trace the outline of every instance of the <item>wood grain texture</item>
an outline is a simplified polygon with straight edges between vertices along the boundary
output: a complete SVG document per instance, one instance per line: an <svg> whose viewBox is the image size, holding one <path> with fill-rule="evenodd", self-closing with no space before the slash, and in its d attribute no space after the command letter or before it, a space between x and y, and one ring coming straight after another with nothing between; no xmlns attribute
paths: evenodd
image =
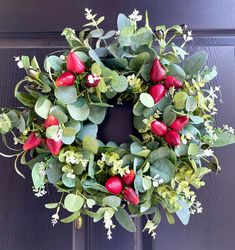
<svg viewBox="0 0 235 250"><path fill-rule="evenodd" d="M234 155L235 145L216 150L217 155L220 160L222 171L219 175L211 174L205 178L206 186L197 192L198 198L202 203L204 210L203 214L192 216L190 222L187 226L182 225L177 219L176 225L169 225L164 219L159 227L157 240L152 240L148 238L144 238L144 244L148 249L157 250L181 249L182 250L219 250L223 249L230 250L234 249L235 241L234 235L235 221L235 200L234 196L235 184L234 179L235 175L234 160ZM234 47L226 47L216 46L206 47L193 47L193 50L205 49L209 54L209 64L218 66L219 76L214 80L213 85L222 85L222 93L223 105L218 103L219 114L218 116L217 125L220 126L225 123L235 126L235 114L233 110L235 103L235 90L234 86L235 72Z"/></svg>
<svg viewBox="0 0 235 250"><path fill-rule="evenodd" d="M19 166L20 170L25 174L26 180L18 176L14 170L13 159L0 157L0 221L0 250L28 250L32 249L37 250L66 250L72 249L72 230L71 225L58 224L54 229L50 223L51 218L50 217L54 211L48 211L44 206L45 203L56 201L59 197L52 188L48 188L48 195L43 198L37 198L32 191L32 183L29 169L25 166ZM39 56L50 52L47 50L23 50L15 49L11 50L7 49L0 49L0 73L1 77L0 82L0 106L11 106L15 107L19 105L13 97L14 86L20 78L22 74L15 64L13 56L23 54L27 54L31 55L35 54ZM0 142L0 151L7 152L4 146Z"/></svg>
<svg viewBox="0 0 235 250"><path fill-rule="evenodd" d="M84 7L90 8L101 15L105 15L108 21L105 22L106 27L112 28L116 28L116 15L121 12L128 14L132 12L134 8L138 9L142 11L148 10L151 18L150 25L163 24L169 25L177 23L187 23L190 27L198 29L235 29L235 7L234 0L225 0L221 1L215 0L196 0L198 1L190 0L157 0L140 1L132 0L127 1L125 0L98 0L62 0L58 1L54 0L44 0L40 1L36 0L1 0L0 17L0 32L35 32L60 31L65 27L71 27L80 30L85 21L84 16Z"/></svg>
<svg viewBox="0 0 235 250"><path fill-rule="evenodd" d="M220 74L213 84L222 85L223 105L219 104L219 116L217 121L220 126L224 123L235 124L235 115L234 111L235 99L235 59L234 55L235 37L235 0L229 0L218 1L214 0L203 1L163 0L133 1L118 0L112 1L100 0L98 5L96 0L64 1L49 0L45 1L31 0L1 0L0 17L0 106L18 106L13 96L14 85L22 77L23 72L19 71L12 57L23 54L39 56L41 63L45 55L55 50L64 49L66 45L60 34L64 27L71 27L80 31L84 22L84 8L88 7L107 18L104 24L105 29L116 28L116 17L119 12L130 13L135 8L142 11L148 9L151 20L150 25L184 23L194 30L195 37L189 50L205 49L210 55L209 63L217 65ZM223 172L218 176L211 174L206 179L207 185L198 192L198 197L203 203L204 211L202 215L193 216L188 226L183 226L177 221L176 225L169 225L164 218L159 228L157 238L154 242L146 233L141 232L141 220L136 221L138 230L136 234L132 234L125 231L119 226L113 230L113 241L106 240L106 234L102 222L95 224L88 218L84 218L84 227L79 231L75 231L71 225L60 224L53 229L50 225L50 212L44 208L44 203L55 200L57 195L51 187L47 196L42 199L36 199L32 192L30 173L24 166L20 167L27 179L23 180L14 172L12 159L0 158L0 221L0 250L122 250L143 250L147 249L158 250L178 249L183 250L233 250L235 245L234 231L235 225L235 200L234 196L235 182L234 154L235 146L217 150ZM110 111L104 124L100 128L100 138L106 141L110 139L122 142L128 140L128 134L134 133L130 116L130 107L119 107ZM0 151L5 149L0 141Z"/></svg>

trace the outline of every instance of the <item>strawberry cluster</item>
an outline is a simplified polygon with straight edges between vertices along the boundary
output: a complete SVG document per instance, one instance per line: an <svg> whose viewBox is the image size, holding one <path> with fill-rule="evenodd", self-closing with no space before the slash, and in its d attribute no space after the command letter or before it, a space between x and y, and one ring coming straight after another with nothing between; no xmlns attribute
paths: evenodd
<svg viewBox="0 0 235 250"><path fill-rule="evenodd" d="M68 55L66 63L66 67L67 71L63 73L56 79L55 84L56 87L66 87L75 85L76 76L81 74L85 72L86 68L84 62L80 60L76 53L71 51ZM63 144L61 139L56 140L49 138L45 138L45 141L39 133L31 132L23 146L23 150L26 151L30 150L39 146L44 142L46 146L49 150L51 154L55 156L58 155ZM100 79L98 76L91 74L85 74L85 86L89 88L98 86ZM44 124L44 128L46 129L51 126L55 125L59 126L59 122L55 115L49 115L47 119L45 120Z"/></svg>
<svg viewBox="0 0 235 250"><path fill-rule="evenodd" d="M150 77L151 81L158 84L153 85L149 90L149 94L153 97L154 103L157 104L165 95L167 90L172 87L176 89L182 88L183 86L182 82L172 76L166 76L166 71L158 59L154 59L150 72ZM152 121L151 125L151 129L152 133L159 137L163 137L167 143L173 146L177 146L181 143L179 132L182 131L184 127L188 124L189 120L188 116L178 116L175 120L168 128L162 121L156 120Z"/></svg>
<svg viewBox="0 0 235 250"><path fill-rule="evenodd" d="M42 136L37 133L33 132L31 132L24 144L23 146L23 150L26 151L33 149L39 146L44 142L51 154L55 156L58 155L63 144L61 139L57 140L51 139L52 138L47 138L43 139ZM57 118L53 115L49 115L47 119L44 122L44 128L46 129L51 126L57 125L58 127L59 123L59 122Z"/></svg>
<svg viewBox="0 0 235 250"><path fill-rule="evenodd" d="M139 203L139 197L132 187L130 187L133 183L135 178L135 174L133 170L128 170L121 178L118 176L112 176L108 178L105 184L105 188L111 193L115 195L121 195L119 194L123 193L123 198L131 204L136 205L140 204Z"/></svg>
<svg viewBox="0 0 235 250"><path fill-rule="evenodd" d="M80 60L80 59L76 54L75 52L70 52L68 55L67 59L66 64L67 71L63 73L56 79L55 84L58 87L63 87L72 86L75 84L76 76L77 75L79 75L85 72L86 68L84 62ZM98 86L100 79L96 75L90 74L86 74L85 79L85 83L86 87L94 87Z"/></svg>

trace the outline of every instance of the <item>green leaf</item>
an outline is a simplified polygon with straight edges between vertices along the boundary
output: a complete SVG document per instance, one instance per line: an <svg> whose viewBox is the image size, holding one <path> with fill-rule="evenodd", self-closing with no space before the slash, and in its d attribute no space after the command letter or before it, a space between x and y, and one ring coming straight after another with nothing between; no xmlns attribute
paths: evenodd
<svg viewBox="0 0 235 250"><path fill-rule="evenodd" d="M52 158L49 162L49 167L47 169L47 174L48 182L54 184L55 184L61 179L62 175L62 169L63 165L62 164L58 159L59 158Z"/></svg>
<svg viewBox="0 0 235 250"><path fill-rule="evenodd" d="M82 123L80 121L76 121L76 120L71 119L66 123L66 127L68 127L73 128L76 132L77 134L79 132L82 126Z"/></svg>
<svg viewBox="0 0 235 250"><path fill-rule="evenodd" d="M145 52L143 52L141 53L132 59L131 59L130 63L130 67L133 71L137 72L141 69L142 65L147 63L148 62L149 62L150 57L149 53Z"/></svg>
<svg viewBox="0 0 235 250"><path fill-rule="evenodd" d="M110 196L106 196L103 200L103 204L104 206L107 205L115 209L121 205L121 200L118 196L114 196L112 195Z"/></svg>
<svg viewBox="0 0 235 250"><path fill-rule="evenodd" d="M198 153L199 148L198 145L194 143L190 143L189 147L188 148L188 154L190 155L194 155L195 157Z"/></svg>
<svg viewBox="0 0 235 250"><path fill-rule="evenodd" d="M127 78L121 75L120 77L115 71L112 71L112 76L111 85L114 91L119 92L123 92L127 89L128 85L128 83Z"/></svg>
<svg viewBox="0 0 235 250"><path fill-rule="evenodd" d="M36 103L35 107L35 111L38 115L44 119L46 119L47 118L49 113L52 106L52 105L51 101L47 99L47 96L41 96Z"/></svg>
<svg viewBox="0 0 235 250"><path fill-rule="evenodd" d="M168 67L168 75L172 76L176 78L182 82L184 82L184 81L186 77L186 75L184 71L179 65L175 64L170 64Z"/></svg>
<svg viewBox="0 0 235 250"><path fill-rule="evenodd" d="M187 155L188 149L188 147L185 143L184 145L181 141L181 144L177 147L175 147L175 152L178 157L182 156L183 155Z"/></svg>
<svg viewBox="0 0 235 250"><path fill-rule="evenodd" d="M19 101L24 105L28 107L34 107L34 106L36 102L36 100L29 94L21 92L16 92L15 96L17 99Z"/></svg>
<svg viewBox="0 0 235 250"><path fill-rule="evenodd" d="M184 225L187 225L189 221L190 217L190 212L186 201L181 199L179 199L178 202L180 204L181 208L180 210L176 211L176 214L180 220Z"/></svg>
<svg viewBox="0 0 235 250"><path fill-rule="evenodd" d="M67 105L67 106L69 113L73 119L79 121L83 121L87 119L89 115L90 111L90 109L85 99L83 98L79 98L77 101L71 104Z"/></svg>
<svg viewBox="0 0 235 250"><path fill-rule="evenodd" d="M80 211L79 211L77 212L76 212L67 217L60 220L62 223L70 223L79 218L80 216Z"/></svg>
<svg viewBox="0 0 235 250"><path fill-rule="evenodd" d="M171 150L167 147L161 147L151 152L149 158L150 163L152 163L157 160L163 158L170 158L171 156Z"/></svg>
<svg viewBox="0 0 235 250"><path fill-rule="evenodd" d="M175 107L172 105L170 105L166 107L163 113L163 120L166 125L169 126L175 121L176 117L177 116L175 112L174 112L171 110Z"/></svg>
<svg viewBox="0 0 235 250"><path fill-rule="evenodd" d="M44 185L45 174L44 176L42 173L42 164L40 163L36 163L33 168L31 173L33 182L35 189L38 189Z"/></svg>
<svg viewBox="0 0 235 250"><path fill-rule="evenodd" d="M92 123L97 124L101 124L103 121L105 117L106 113L106 108L104 107L100 107L92 106L91 105L89 114L88 118Z"/></svg>
<svg viewBox="0 0 235 250"><path fill-rule="evenodd" d="M30 61L28 56L21 56L21 59L23 66L25 69L29 69L30 67Z"/></svg>
<svg viewBox="0 0 235 250"><path fill-rule="evenodd" d="M118 16L117 21L117 26L119 31L123 28L127 26L131 26L130 20L123 14L121 12Z"/></svg>
<svg viewBox="0 0 235 250"><path fill-rule="evenodd" d="M150 189L152 185L152 181L151 180L148 176L144 176L143 179L143 186L144 190L149 190Z"/></svg>
<svg viewBox="0 0 235 250"><path fill-rule="evenodd" d="M201 51L197 52L192 55L185 60L184 69L187 75L193 75L200 71L205 64L208 58L208 54L204 51Z"/></svg>
<svg viewBox="0 0 235 250"><path fill-rule="evenodd" d="M78 135L78 138L81 140L83 140L84 136L87 135L91 137L95 138L97 137L98 127L96 124L89 123L85 125L84 125L82 129L80 131Z"/></svg>
<svg viewBox="0 0 235 250"><path fill-rule="evenodd" d="M86 134L83 138L82 143L83 148L88 150L95 154L97 154L99 146L99 144L97 140L92 137L91 137L87 135Z"/></svg>
<svg viewBox="0 0 235 250"><path fill-rule="evenodd" d="M65 199L64 202L65 209L66 209L70 212L75 212L79 211L82 207L84 202L84 199L80 196L73 194L68 194Z"/></svg>
<svg viewBox="0 0 235 250"><path fill-rule="evenodd" d="M97 74L95 75L100 76L101 74L101 68L99 64L97 63L93 63L91 69L92 74Z"/></svg>
<svg viewBox="0 0 235 250"><path fill-rule="evenodd" d="M62 139L63 143L67 145L68 145L72 144L75 139L76 131L74 128L66 127L64 129L63 127Z"/></svg>
<svg viewBox="0 0 235 250"><path fill-rule="evenodd" d="M67 176L67 173L64 173L62 177L62 181L65 186L71 188L75 187L75 178L71 178Z"/></svg>
<svg viewBox="0 0 235 250"><path fill-rule="evenodd" d="M49 204L45 204L45 207L48 209L54 209L58 207L58 203L47 203Z"/></svg>
<svg viewBox="0 0 235 250"><path fill-rule="evenodd" d="M50 56L46 59L47 61L47 65L49 66L56 71L60 71L62 69L63 61L60 57L53 55L51 56Z"/></svg>
<svg viewBox="0 0 235 250"><path fill-rule="evenodd" d="M217 137L216 141L213 142L212 146L215 147L221 147L226 146L232 144L234 144L235 142L235 135L228 132L218 132L216 133Z"/></svg>
<svg viewBox="0 0 235 250"><path fill-rule="evenodd" d="M173 99L175 108L178 109L184 109L186 104L186 99L187 101L188 95L184 92L177 92L174 97Z"/></svg>
<svg viewBox="0 0 235 250"><path fill-rule="evenodd" d="M173 178L175 174L175 170L174 166L168 159L162 158L163 159L159 159L153 163L153 164L150 168L150 174L153 179L157 174L158 174L160 178L162 178L165 183L166 183L170 182L172 178Z"/></svg>
<svg viewBox="0 0 235 250"><path fill-rule="evenodd" d="M140 97L140 102L146 107L150 108L154 106L154 101L151 95L147 93L141 93L139 99Z"/></svg>
<svg viewBox="0 0 235 250"><path fill-rule="evenodd" d="M66 114L65 114L66 112L64 108L58 105L53 106L50 110L50 114L55 115L53 116L57 116L56 117L60 123L66 123L68 120L68 118Z"/></svg>
<svg viewBox="0 0 235 250"><path fill-rule="evenodd" d="M186 109L188 112L192 112L196 110L197 108L197 101L195 97L193 96L188 96L188 97L186 101Z"/></svg>
<svg viewBox="0 0 235 250"><path fill-rule="evenodd" d="M91 180L86 180L83 184L83 186L85 190L92 189L98 191L105 192L103 193L108 193L107 189L103 186L95 181L95 179L89 179Z"/></svg>
<svg viewBox="0 0 235 250"><path fill-rule="evenodd" d="M134 185L135 189L142 193L146 191L144 189L143 186L143 180L142 175L137 174L134 181Z"/></svg>
<svg viewBox="0 0 235 250"><path fill-rule="evenodd" d="M126 211L126 210L121 207L119 207L117 211L115 213L115 217L119 224L128 231L131 232L136 232L136 226L132 219Z"/></svg>
<svg viewBox="0 0 235 250"><path fill-rule="evenodd" d="M1 134L5 134L9 132L12 128L12 123L7 114L4 113L0 115L0 132Z"/></svg>
<svg viewBox="0 0 235 250"><path fill-rule="evenodd" d="M90 59L86 53L81 51L76 51L75 53L79 58L80 59L84 62L88 61Z"/></svg>
<svg viewBox="0 0 235 250"><path fill-rule="evenodd" d="M137 142L133 142L130 147L130 150L132 154L137 155L139 152L143 150L143 146L139 143Z"/></svg>
<svg viewBox="0 0 235 250"><path fill-rule="evenodd" d="M95 51L96 50L90 49L89 52L89 56L97 63L101 66L105 66L104 65Z"/></svg>
<svg viewBox="0 0 235 250"><path fill-rule="evenodd" d="M128 62L126 58L111 58L109 59L104 59L102 60L107 67L112 69L119 70L126 70L127 66L128 66Z"/></svg>
<svg viewBox="0 0 235 250"><path fill-rule="evenodd" d="M77 91L75 87L73 86L68 86L66 87L59 87L55 88L55 95L58 100L65 104L71 104L77 101Z"/></svg>

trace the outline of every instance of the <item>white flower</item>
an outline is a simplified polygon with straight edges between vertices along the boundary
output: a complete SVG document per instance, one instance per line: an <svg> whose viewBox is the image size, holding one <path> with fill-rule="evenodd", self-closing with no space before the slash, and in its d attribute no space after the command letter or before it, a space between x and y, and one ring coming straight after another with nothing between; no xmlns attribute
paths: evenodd
<svg viewBox="0 0 235 250"><path fill-rule="evenodd" d="M112 233L111 229L116 227L115 226L113 223L112 218L114 214L114 211L111 209L107 209L104 214L104 219L105 229L107 229L107 235L109 240L112 239Z"/></svg>
<svg viewBox="0 0 235 250"><path fill-rule="evenodd" d="M192 33L192 31L188 31L186 35L185 33L183 36L184 41L187 42L193 40Z"/></svg>
<svg viewBox="0 0 235 250"><path fill-rule="evenodd" d="M14 57L16 62L17 62L17 66L20 68L24 68L23 63L20 59L20 57L19 56L15 57L17 56Z"/></svg>
<svg viewBox="0 0 235 250"><path fill-rule="evenodd" d="M155 231L158 225L156 225L152 222L154 221L148 220L143 230L143 231L148 230L148 233L152 235L151 236L155 239L156 235L156 232Z"/></svg>
<svg viewBox="0 0 235 250"><path fill-rule="evenodd" d="M215 152L211 149L205 149L203 153L203 156L209 157L213 155L214 153Z"/></svg>
<svg viewBox="0 0 235 250"><path fill-rule="evenodd" d="M54 214L53 214L51 218L52 218L51 222L54 227L58 222L59 218L59 213L58 215L60 208L61 207L57 207L56 213Z"/></svg>
<svg viewBox="0 0 235 250"><path fill-rule="evenodd" d="M129 15L129 18L133 21L137 22L142 20L142 15L139 15L139 11L135 9L134 9L133 13Z"/></svg>
<svg viewBox="0 0 235 250"><path fill-rule="evenodd" d="M225 124L226 125L223 125L224 130L227 130L229 133L234 134L234 128L231 127Z"/></svg>
<svg viewBox="0 0 235 250"><path fill-rule="evenodd" d="M91 20L95 18L96 16L96 14L92 15L91 11L92 13L92 9L85 8L85 16L87 20Z"/></svg>

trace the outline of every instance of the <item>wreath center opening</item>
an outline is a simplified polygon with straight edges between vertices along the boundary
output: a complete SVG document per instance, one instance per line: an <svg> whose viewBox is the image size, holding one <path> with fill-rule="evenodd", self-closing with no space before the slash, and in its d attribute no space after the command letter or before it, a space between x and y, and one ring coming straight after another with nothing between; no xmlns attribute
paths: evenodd
<svg viewBox="0 0 235 250"><path fill-rule="evenodd" d="M133 116L132 112L133 106L132 104L127 102L125 105L115 105L115 106L108 109L106 117L102 124L99 125L98 136L99 139L105 143L109 142L110 141L114 141L118 143L119 144L124 143L129 141L130 139L129 135L135 133L135 130L133 126Z"/></svg>

